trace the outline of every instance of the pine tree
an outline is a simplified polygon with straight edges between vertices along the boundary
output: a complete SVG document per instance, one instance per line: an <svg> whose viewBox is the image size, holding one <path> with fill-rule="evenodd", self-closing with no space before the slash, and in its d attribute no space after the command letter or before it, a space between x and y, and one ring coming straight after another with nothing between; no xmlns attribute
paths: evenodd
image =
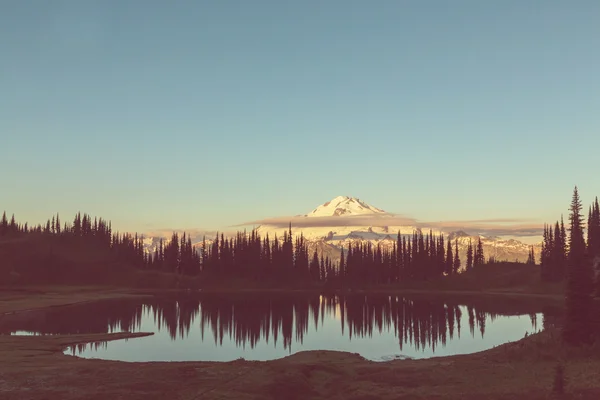
<svg viewBox="0 0 600 400"><path fill-rule="evenodd" d="M451 275L454 271L454 259L453 255L451 239L449 238L448 237L448 242L446 250L446 257L445 262L446 260L446 266L445 271L447 275Z"/></svg>
<svg viewBox="0 0 600 400"><path fill-rule="evenodd" d="M467 250L466 270L469 271L473 269L474 259L474 253L471 239L469 239L469 242Z"/></svg>
<svg viewBox="0 0 600 400"><path fill-rule="evenodd" d="M481 240L479 236L477 247L475 251L474 263L474 267L478 267L483 265L484 263L485 265L485 257Z"/></svg>
<svg viewBox="0 0 600 400"><path fill-rule="evenodd" d="M7 234L8 232L8 221L6 216L6 212L3 212L2 218L0 221L0 236L3 236Z"/></svg>
<svg viewBox="0 0 600 400"><path fill-rule="evenodd" d="M346 265L345 258L344 249L342 246L341 251L340 260L338 269L339 271L340 276L344 277L344 279L347 275Z"/></svg>
<svg viewBox="0 0 600 400"><path fill-rule="evenodd" d="M526 263L529 265L535 265L534 247L532 245L528 254L528 258Z"/></svg>
<svg viewBox="0 0 600 400"><path fill-rule="evenodd" d="M594 227L589 227L588 230L593 232L590 238L589 247L590 256L594 270L593 272L596 276L596 295L600 298L600 205L597 197L596 196L594 204L592 208L593 218L593 223Z"/></svg>
<svg viewBox="0 0 600 400"><path fill-rule="evenodd" d="M456 238L455 241L454 261L453 264L453 272L454 274L458 273L461 264L459 256L458 242L458 238Z"/></svg>
<svg viewBox="0 0 600 400"><path fill-rule="evenodd" d="M313 253L313 256L309 267L311 279L315 281L319 279L318 278L320 273L320 266L318 254L316 248Z"/></svg>
<svg viewBox="0 0 600 400"><path fill-rule="evenodd" d="M600 210L598 210L598 200L596 197L595 201L589 210L588 219L588 231L587 229L588 237L588 251L590 256L593 257L600 255Z"/></svg>
<svg viewBox="0 0 600 400"><path fill-rule="evenodd" d="M583 218L581 214L582 207L577 188L575 186L570 209L570 230L567 279L566 308L566 314L563 337L567 343L576 344L589 343L592 339L592 311L593 303L592 296L593 284L592 269L586 253L586 245L583 232L584 228Z"/></svg>
<svg viewBox="0 0 600 400"><path fill-rule="evenodd" d="M61 234L61 225L59 215L59 213L57 213L56 216L56 221L55 219L56 225L56 232L57 234Z"/></svg>
<svg viewBox="0 0 600 400"><path fill-rule="evenodd" d="M590 210L588 221L588 254L593 267L593 274L597 275L596 282L596 294L600 297L600 207L597 196Z"/></svg>
<svg viewBox="0 0 600 400"><path fill-rule="evenodd" d="M443 276L446 271L446 265L445 258L447 254L445 247L445 242L444 235L441 233L438 239L437 252L436 260L438 265L436 273L440 276Z"/></svg>
<svg viewBox="0 0 600 400"><path fill-rule="evenodd" d="M566 266L566 262L565 243L566 239L563 235L564 229L562 230L558 221L555 223L552 247L550 254L551 259L550 262L550 279L553 281L561 281L564 277Z"/></svg>
<svg viewBox="0 0 600 400"><path fill-rule="evenodd" d="M81 236L81 214L78 212L75 217L73 223L73 234L76 236Z"/></svg>
<svg viewBox="0 0 600 400"><path fill-rule="evenodd" d="M8 229L11 234L15 234L18 233L18 229L14 214L12 214Z"/></svg>
<svg viewBox="0 0 600 400"><path fill-rule="evenodd" d="M548 228L546 224L544 224L542 243L540 259L540 265L541 267L540 272L540 276L542 281L548 281L550 276L549 263L549 251L550 251L548 239Z"/></svg>
<svg viewBox="0 0 600 400"><path fill-rule="evenodd" d="M405 266L403 247L403 238L399 229L398 231L396 243L396 250L394 262L394 273L393 278L394 282L398 282L402 279L401 277L403 273Z"/></svg>

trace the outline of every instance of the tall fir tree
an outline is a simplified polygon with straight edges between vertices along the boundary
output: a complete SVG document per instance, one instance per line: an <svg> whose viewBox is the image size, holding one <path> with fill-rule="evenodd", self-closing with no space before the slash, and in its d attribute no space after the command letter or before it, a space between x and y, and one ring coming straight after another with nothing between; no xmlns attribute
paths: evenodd
<svg viewBox="0 0 600 400"><path fill-rule="evenodd" d="M454 259L453 255L451 239L449 237L446 249L446 257L445 262L446 266L445 271L447 275L452 275L454 271Z"/></svg>
<svg viewBox="0 0 600 400"><path fill-rule="evenodd" d="M531 246L528 254L528 258L526 264L531 265L535 265L535 261L534 248L535 247Z"/></svg>
<svg viewBox="0 0 600 400"><path fill-rule="evenodd" d="M584 224L581 212L582 206L577 187L575 186L570 208L570 227L566 298L566 313L563 334L563 339L570 344L577 345L592 342L592 313L593 301L592 297L593 285L593 280L591 264L586 254L586 244L584 238Z"/></svg>
<svg viewBox="0 0 600 400"><path fill-rule="evenodd" d="M341 276L346 277L347 275L346 265L344 249L342 246L341 251L340 260L338 269Z"/></svg>
<svg viewBox="0 0 600 400"><path fill-rule="evenodd" d="M600 207L597 196L591 208L588 229L588 251L593 269L593 273L596 277L596 286L595 291L597 296L600 297Z"/></svg>
<svg viewBox="0 0 600 400"><path fill-rule="evenodd" d="M454 257L453 266L453 273L456 274L457 274L460 268L461 263L459 255L458 240L458 238L456 238L455 241Z"/></svg>
<svg viewBox="0 0 600 400"><path fill-rule="evenodd" d="M3 236L7 234L8 232L8 221L6 216L6 212L3 212L2 219L1 217L0 224L0 236Z"/></svg>
<svg viewBox="0 0 600 400"><path fill-rule="evenodd" d="M485 262L485 257L483 249L483 245L480 237L479 236L477 246L475 250L474 261L474 267L478 267L482 266Z"/></svg>
<svg viewBox="0 0 600 400"><path fill-rule="evenodd" d="M474 259L474 252L473 248L472 241L470 238L469 240L466 258L467 256L466 265L466 270L469 271L473 269Z"/></svg>

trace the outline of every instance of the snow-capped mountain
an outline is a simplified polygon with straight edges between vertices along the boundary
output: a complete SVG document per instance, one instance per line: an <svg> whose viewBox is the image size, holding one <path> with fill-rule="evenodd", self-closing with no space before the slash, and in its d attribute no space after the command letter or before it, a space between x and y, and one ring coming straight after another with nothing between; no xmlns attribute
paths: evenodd
<svg viewBox="0 0 600 400"><path fill-rule="evenodd" d="M517 240L488 237L477 235L470 235L462 231L445 231L436 227L419 227L409 221L398 225L399 219L379 208L372 206L357 198L345 196L339 196L319 206L301 217L296 217L292 223L292 233L301 234L309 241L309 248L311 252L316 248L334 259L338 259L342 248L348 248L349 244L365 243L370 242L373 246L378 244L384 248L389 249L396 245L397 235L411 235L419 229L428 234L430 230L435 236L443 234L453 242L457 241L461 260L466 260L466 254L469 241L474 244L481 238L485 256L492 256L497 260L516 261L526 262L531 246ZM280 238L289 227L270 225L261 225L257 229L263 238L268 234L271 239L276 235ZM537 255L541 249L538 244L534 249Z"/></svg>
<svg viewBox="0 0 600 400"><path fill-rule="evenodd" d="M372 206L357 198L345 196L338 196L330 201L318 206L309 213L296 217L292 222L293 233L298 234L302 233L305 238L311 241L325 241L338 247L341 243L350 239L358 239L376 242L384 239L389 236L395 238L399 230L404 234L408 234L418 229L414 224L404 223L400 224L401 220L381 209ZM275 235L281 237L288 228L286 223L279 226L271 225L260 225L257 229L261 236L268 234L271 238ZM437 235L441 233L440 229L432 228L433 233Z"/></svg>
<svg viewBox="0 0 600 400"><path fill-rule="evenodd" d="M360 199L346 196L339 196L321 205L320 205L311 212L305 215L307 217L318 217L341 216L366 215L379 214L383 214L386 212L378 208L373 207L361 201Z"/></svg>
<svg viewBox="0 0 600 400"><path fill-rule="evenodd" d="M419 229L428 235L430 230L436 236L442 234L453 243L458 242L459 255L464 264L469 241L474 244L481 238L485 256L492 256L497 260L516 261L526 262L531 246L517 240L471 235L463 231L446 231L436 227L417 226L410 220L402 220L357 198L346 196L338 196L307 213L293 218L292 225L292 234L297 235L302 234L308 242L309 251L312 253L315 249L334 260L338 260L342 249L354 244L370 242L373 246L378 244L387 250L395 246L398 233L409 236ZM263 239L268 235L271 240L277 235L280 239L289 228L287 222L280 225L260 225L256 229ZM159 243L160 237L150 237L145 239L145 251L154 251ZM192 241L199 249L202 245L203 235L192 236ZM206 244L212 243L214 236L206 235ZM539 255L540 245L535 245L533 250Z"/></svg>

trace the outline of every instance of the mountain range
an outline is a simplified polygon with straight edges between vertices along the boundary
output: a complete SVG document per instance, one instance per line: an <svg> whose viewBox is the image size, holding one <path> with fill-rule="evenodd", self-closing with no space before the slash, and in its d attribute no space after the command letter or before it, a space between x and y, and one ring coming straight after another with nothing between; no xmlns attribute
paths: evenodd
<svg viewBox="0 0 600 400"><path fill-rule="evenodd" d="M255 228L263 239L267 234L271 240L276 236L281 237L289 228L290 221L293 235L302 235L307 240L310 254L316 249L318 253L329 257L333 260L339 260L342 248L347 248L349 244L369 243L389 249L395 246L398 233L409 235L420 228L424 234L431 230L434 235L444 234L445 239L458 240L459 254L464 266L469 241L475 244L481 239L486 258L493 257L499 261L515 261L526 262L531 246L518 240L474 234L470 234L462 230L454 231L446 231L442 228L435 227L419 226L407 219L404 224L402 219L394 218L394 215L354 197L346 196L339 196L318 206L310 212L290 218L288 223L284 217L275 222L262 224ZM161 237L147 237L144 241L146 251L154 251ZM202 246L203 237L192 235L192 240L200 250ZM541 243L533 246L536 257L540 253ZM206 237L206 244L213 242L213 237Z"/></svg>

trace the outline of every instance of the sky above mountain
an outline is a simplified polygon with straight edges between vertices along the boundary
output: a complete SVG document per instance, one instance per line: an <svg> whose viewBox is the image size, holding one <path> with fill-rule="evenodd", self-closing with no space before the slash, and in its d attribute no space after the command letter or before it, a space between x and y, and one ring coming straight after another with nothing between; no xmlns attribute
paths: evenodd
<svg viewBox="0 0 600 400"><path fill-rule="evenodd" d="M389 212L429 221L512 219L552 221L566 213L575 183L586 205L600 192L597 151L600 146L600 53L595 51L600 33L600 2L593 0L565 1L383 0L373 3L360 0L300 1L137 1L131 0L31 2L8 0L0 2L0 168L2 179L0 209L32 222L42 222L55 211L69 217L79 210L111 219L120 230L145 230L168 228L219 228L254 220L307 213L313 206L340 195L356 196Z"/></svg>

